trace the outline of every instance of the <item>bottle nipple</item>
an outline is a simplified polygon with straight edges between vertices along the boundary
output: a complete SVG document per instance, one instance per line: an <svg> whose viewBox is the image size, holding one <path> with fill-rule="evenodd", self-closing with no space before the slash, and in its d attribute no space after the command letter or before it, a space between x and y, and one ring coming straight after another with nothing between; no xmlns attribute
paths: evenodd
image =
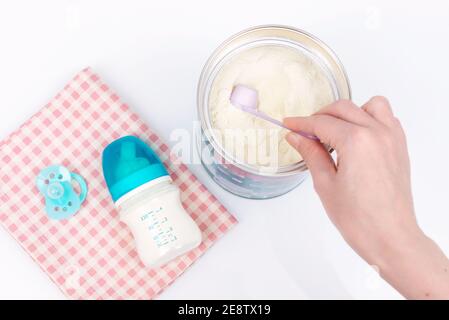
<svg viewBox="0 0 449 320"><path fill-rule="evenodd" d="M136 156L136 147L135 143L130 141L126 141L121 144L120 149L120 155L119 162L116 168L116 179L120 179L129 175L133 173L150 165L149 161L145 158Z"/></svg>

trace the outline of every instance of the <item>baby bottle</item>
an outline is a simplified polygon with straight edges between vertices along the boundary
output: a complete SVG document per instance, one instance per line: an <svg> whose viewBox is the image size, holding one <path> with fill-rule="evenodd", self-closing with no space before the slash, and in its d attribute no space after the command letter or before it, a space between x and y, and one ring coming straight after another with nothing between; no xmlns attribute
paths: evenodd
<svg viewBox="0 0 449 320"><path fill-rule="evenodd" d="M180 191L173 183L167 171L154 151L141 140L134 136L125 136L113 142L106 147L103 153L103 169L104 177L112 198L119 211L120 218L130 229L134 237L137 251L144 265L150 267L160 266L198 246L201 242L201 233L198 227L182 206L180 198Z"/></svg>

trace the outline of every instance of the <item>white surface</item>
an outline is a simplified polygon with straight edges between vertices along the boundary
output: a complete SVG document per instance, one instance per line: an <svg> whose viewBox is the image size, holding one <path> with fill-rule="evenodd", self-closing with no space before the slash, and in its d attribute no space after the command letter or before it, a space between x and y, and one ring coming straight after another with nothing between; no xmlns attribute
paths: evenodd
<svg viewBox="0 0 449 320"><path fill-rule="evenodd" d="M347 69L352 86L354 102L361 103L374 94L383 94L389 97L407 132L413 172L413 185L417 215L422 227L449 254L449 206L448 202L449 156L447 146L449 109L447 103L449 64L449 1L412 2L408 1L265 1L106 1L0 1L0 137L3 138L42 106L79 70L90 64L166 141L174 128L190 128L196 116L195 93L197 80L203 64L213 49L228 36L250 26L269 23L280 23L305 29L328 43L339 55ZM309 180L292 192L282 197L267 201L244 200L227 193L214 184L201 167L191 166L192 170L240 221L239 225L220 241L161 295L162 299L181 298L400 298L396 292L376 277L367 265L351 251L328 220ZM0 298L64 298L58 289L4 230L0 230Z"/></svg>

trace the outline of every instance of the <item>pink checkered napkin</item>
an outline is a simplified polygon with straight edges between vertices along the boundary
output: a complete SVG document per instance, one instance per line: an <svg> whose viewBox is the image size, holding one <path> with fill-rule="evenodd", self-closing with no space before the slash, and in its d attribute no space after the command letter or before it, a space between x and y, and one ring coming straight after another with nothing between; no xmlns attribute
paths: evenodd
<svg viewBox="0 0 449 320"><path fill-rule="evenodd" d="M68 297L79 299L152 299L172 282L234 224L236 220L196 178L185 165L169 162L169 149L149 127L113 92L88 68L81 72L46 106L0 144L0 223L10 233ZM145 268L139 260L130 231L119 219L103 179L101 161L102 150L111 142L124 135L136 135L143 139L157 152L168 169L175 183L180 187L184 206L203 232L203 242L198 248L160 268L153 269ZM35 178L42 169L50 164L64 164L70 170L80 174L87 180L89 192L81 210L68 220L58 221L48 219L44 209L44 201L35 184Z"/></svg>

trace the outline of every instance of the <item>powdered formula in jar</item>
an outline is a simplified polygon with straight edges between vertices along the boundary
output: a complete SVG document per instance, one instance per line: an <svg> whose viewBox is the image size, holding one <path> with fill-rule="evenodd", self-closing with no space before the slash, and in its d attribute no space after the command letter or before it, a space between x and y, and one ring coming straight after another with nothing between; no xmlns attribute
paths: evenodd
<svg viewBox="0 0 449 320"><path fill-rule="evenodd" d="M334 100L332 88L324 72L318 64L302 52L286 46L276 45L264 45L241 51L231 58L218 72L212 84L209 100L209 105L212 128L219 130L222 138L222 145L228 154L234 155L239 161L258 166L268 166L275 167L292 165L302 160L300 154L289 145L285 139L288 130L282 128L239 109L232 105L229 98L235 85L242 84L257 90L259 101L257 109L280 121L285 117L310 115Z"/></svg>
<svg viewBox="0 0 449 320"><path fill-rule="evenodd" d="M333 52L318 39L302 31L282 26L261 26L244 31L230 38L213 53L203 69L198 88L198 105L201 130L197 143L202 162L212 178L225 189L240 196L257 199L271 198L287 192L302 182L307 174L307 169L300 154L288 144L285 138L288 130L256 117L232 105L230 99L233 88L238 85L243 85L258 91L258 109L274 119L281 121L285 117L309 115L340 98L350 99L350 91L347 77L341 64Z"/></svg>

